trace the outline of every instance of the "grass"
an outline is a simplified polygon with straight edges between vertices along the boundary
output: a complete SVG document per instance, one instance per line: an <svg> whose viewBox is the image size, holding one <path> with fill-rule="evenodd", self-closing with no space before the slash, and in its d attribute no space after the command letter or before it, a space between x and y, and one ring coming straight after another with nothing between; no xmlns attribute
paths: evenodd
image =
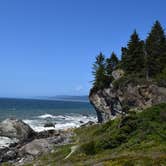
<svg viewBox="0 0 166 166"><path fill-rule="evenodd" d="M38 158L30 164L25 166L32 166L34 163L37 166L77 166L91 166L96 164L100 164L104 166L165 166L166 164L166 104L159 104L143 111L138 113L132 113L128 115L108 122L104 124L99 124L92 126L79 128L74 131L76 135L74 139L73 145L68 145L57 147L53 153L46 154ZM79 149L66 160L63 159L70 153L70 148L75 144L79 144Z"/></svg>

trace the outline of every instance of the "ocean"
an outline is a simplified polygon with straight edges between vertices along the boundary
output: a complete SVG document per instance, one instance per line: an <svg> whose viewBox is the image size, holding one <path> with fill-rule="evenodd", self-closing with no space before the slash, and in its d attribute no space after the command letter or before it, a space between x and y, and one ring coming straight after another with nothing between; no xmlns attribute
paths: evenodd
<svg viewBox="0 0 166 166"><path fill-rule="evenodd" d="M7 118L15 118L23 120L26 123L31 126L34 130L39 132L45 130L52 129L54 128L49 127L45 127L43 126L47 123L51 123L55 124L55 128L53 129L60 130L78 127L83 124L89 122L87 121L92 121L96 122L97 120L96 114L95 111L89 102L73 101L61 101L38 99L18 99L0 98L0 121L1 121Z"/></svg>

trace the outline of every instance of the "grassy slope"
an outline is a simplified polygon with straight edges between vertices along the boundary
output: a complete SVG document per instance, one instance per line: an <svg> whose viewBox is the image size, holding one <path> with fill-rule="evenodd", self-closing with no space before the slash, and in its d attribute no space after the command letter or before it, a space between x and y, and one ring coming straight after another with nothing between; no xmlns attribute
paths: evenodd
<svg viewBox="0 0 166 166"><path fill-rule="evenodd" d="M137 165L144 166L149 166L153 165L162 166L166 165L166 104L159 104L161 105L154 106L140 113L133 113L125 117L114 120L101 125L97 125L89 127L83 127L75 130L77 136L73 137L73 142L77 142L74 144L79 144L80 148L73 154L69 158L65 160L64 159L70 151L72 145L68 145L56 148L54 153L49 154L42 156L34 161L37 165L48 165L52 166L61 165L68 165L66 166L75 165L77 166L82 165L90 165L88 166L99 164L106 166L132 166ZM32 164L28 164L31 166Z"/></svg>

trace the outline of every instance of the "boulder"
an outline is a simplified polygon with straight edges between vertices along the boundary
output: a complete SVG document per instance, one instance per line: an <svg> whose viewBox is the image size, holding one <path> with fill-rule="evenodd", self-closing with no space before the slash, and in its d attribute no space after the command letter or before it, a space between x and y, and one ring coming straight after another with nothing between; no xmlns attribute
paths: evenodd
<svg viewBox="0 0 166 166"><path fill-rule="evenodd" d="M33 142L28 143L22 147L19 151L20 156L30 155L35 156L37 156L41 154L46 153L52 150L53 149L53 145L49 143L47 139L36 139L32 141Z"/></svg>
<svg viewBox="0 0 166 166"><path fill-rule="evenodd" d="M55 125L55 124L51 122L47 122L49 123L44 124L44 127L53 127L54 129Z"/></svg>
<svg viewBox="0 0 166 166"><path fill-rule="evenodd" d="M124 76L124 71L121 69L116 69L118 70L114 70L112 73L112 75L114 79L115 80L119 79Z"/></svg>
<svg viewBox="0 0 166 166"><path fill-rule="evenodd" d="M40 139L41 138L46 138L55 136L59 136L60 134L60 132L56 130L46 130L44 131L38 132L36 136L36 138Z"/></svg>
<svg viewBox="0 0 166 166"><path fill-rule="evenodd" d="M8 151L3 154L2 159L3 162L10 161L8 160L13 160L17 158L17 150L13 148L14 149L9 149Z"/></svg>
<svg viewBox="0 0 166 166"><path fill-rule="evenodd" d="M86 125L86 127L91 126L95 124L96 123L92 121L88 121L88 122L82 125L81 126L81 127L85 127Z"/></svg>
<svg viewBox="0 0 166 166"><path fill-rule="evenodd" d="M19 141L19 140L15 138L11 138L5 137L0 136L0 150L6 147L11 147L16 146Z"/></svg>
<svg viewBox="0 0 166 166"><path fill-rule="evenodd" d="M0 136L6 137L14 139L14 138L17 139L22 142L23 141L27 141L33 139L36 134L34 130L28 125L21 120L13 119L7 119L3 121L0 124Z"/></svg>

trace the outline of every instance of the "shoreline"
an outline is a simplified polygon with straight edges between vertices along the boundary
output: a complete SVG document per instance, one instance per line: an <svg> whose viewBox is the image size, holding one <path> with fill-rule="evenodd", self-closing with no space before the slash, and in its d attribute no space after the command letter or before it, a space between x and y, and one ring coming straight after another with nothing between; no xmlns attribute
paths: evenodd
<svg viewBox="0 0 166 166"><path fill-rule="evenodd" d="M30 126L21 120L13 119L6 119L6 120L0 123L0 133L0 137L4 139L4 142L6 146L2 146L0 149L0 163L7 162L9 162L13 164L19 163L19 165L22 165L35 159L35 157L39 156L46 153L51 152L54 148L56 146L66 145L72 143L73 130L82 126L60 130L58 130L54 129L41 131L39 132L34 131ZM81 125L83 126L89 126L95 124L95 122L90 121L88 122ZM18 133L17 129L19 129L21 133ZM2 139L0 143L2 145L3 141ZM13 135L10 134L13 133Z"/></svg>

